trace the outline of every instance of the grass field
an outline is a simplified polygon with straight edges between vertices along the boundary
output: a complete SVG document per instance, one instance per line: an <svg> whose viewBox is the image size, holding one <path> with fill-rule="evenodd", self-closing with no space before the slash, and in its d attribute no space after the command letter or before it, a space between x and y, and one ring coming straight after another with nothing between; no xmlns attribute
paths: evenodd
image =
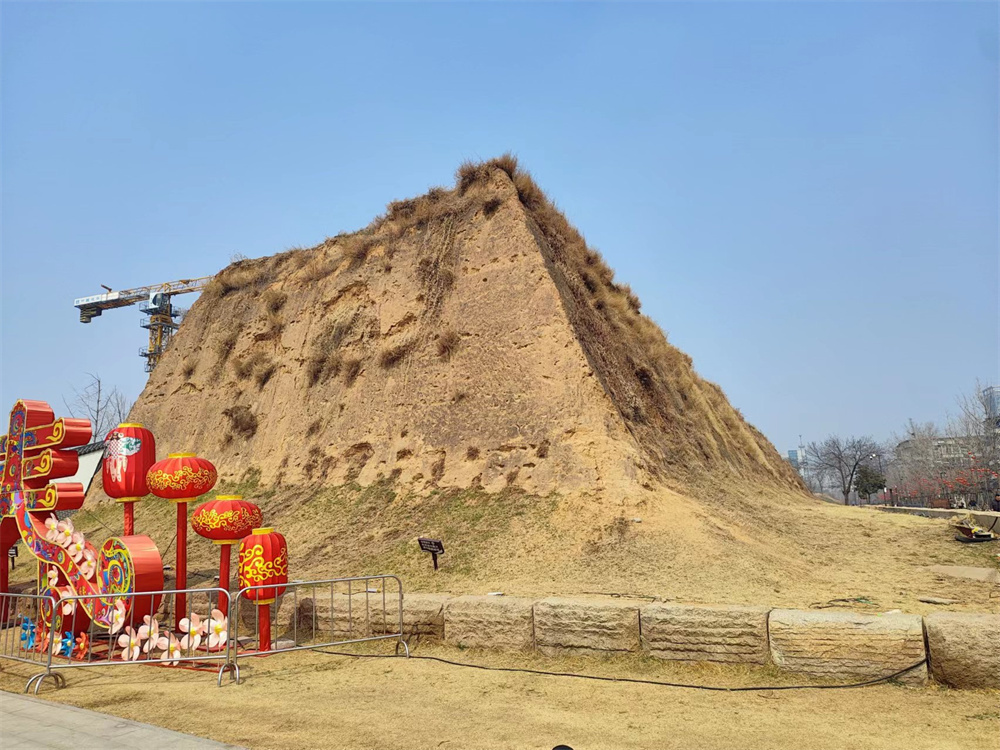
<svg viewBox="0 0 1000 750"><path fill-rule="evenodd" d="M804 608L838 604L859 611L876 612L897 609L921 615L941 608L917 600L926 595L958 600L948 610L1000 611L1000 590L992 584L943 576L930 569L937 564L998 568L995 545L957 544L946 521L829 504L794 493L766 489L711 487L682 494L664 489L636 501L611 506L588 497L532 496L515 489L492 495L473 490L443 490L412 496L393 484L323 488L260 488L251 474L243 483L220 486L218 493L237 492L257 501L264 508L265 520L288 538L292 577L301 580L383 572L401 575L407 591L540 596L588 593L624 594L693 603L732 603ZM137 530L153 536L166 563L174 562L174 505L150 497L136 511ZM75 515L75 522L94 542L122 530L121 506L107 502L89 505ZM218 570L218 548L189 532L190 582L205 584ZM443 539L447 550L437 575L415 541L421 535ZM32 575L34 566L22 564L16 572L22 578Z"/></svg>
<svg viewBox="0 0 1000 750"><path fill-rule="evenodd" d="M256 749L344 748L352 750L529 749L549 750L561 742L579 750L630 748L682 748L686 750L800 750L805 749L996 750L1000 736L1000 692L878 686L844 690L800 690L728 693L468 669L414 658L356 659L307 651L248 661L242 684L215 688L214 675L149 667L67 671L68 686L58 691L46 685L39 696ZM420 644L413 653L500 667L518 667L716 685L786 685L803 681L768 669L670 664L636 656L609 660L497 655ZM0 666L0 688L20 691L30 669Z"/></svg>

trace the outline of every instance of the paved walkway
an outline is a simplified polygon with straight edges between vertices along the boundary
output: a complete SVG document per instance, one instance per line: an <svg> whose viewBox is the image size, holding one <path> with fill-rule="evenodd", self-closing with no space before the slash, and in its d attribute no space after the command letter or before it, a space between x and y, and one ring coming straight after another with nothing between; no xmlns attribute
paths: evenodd
<svg viewBox="0 0 1000 750"><path fill-rule="evenodd" d="M173 750L210 750L236 747L198 737L71 706L41 700L36 698L0 691L0 748L7 750L133 750L139 748Z"/></svg>

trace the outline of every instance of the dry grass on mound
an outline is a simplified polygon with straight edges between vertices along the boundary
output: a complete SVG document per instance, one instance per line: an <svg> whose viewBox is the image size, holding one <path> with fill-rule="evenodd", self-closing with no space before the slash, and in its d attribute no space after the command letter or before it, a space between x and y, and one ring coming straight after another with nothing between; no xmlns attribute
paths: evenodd
<svg viewBox="0 0 1000 750"><path fill-rule="evenodd" d="M810 690L724 694L647 685L467 669L419 659L363 659L302 652L244 661L245 682L217 688L211 675L152 667L67 671L67 687L58 691L47 688L41 697L260 750L295 750L306 747L394 750L486 749L547 750L562 742L578 748L687 748L691 750L777 750L867 748L910 750L993 750L1000 723L996 692L905 688L887 685L855 690ZM737 686L787 684L793 679L774 670L673 664L634 656L606 660L487 654L421 644L414 653L497 667L512 667L701 684ZM30 672L26 664L0 667L0 689L19 691Z"/></svg>
<svg viewBox="0 0 1000 750"><path fill-rule="evenodd" d="M252 473L241 483L220 483L217 494L241 494L260 503L267 522L288 537L293 578L399 573L408 591L440 591L458 594L503 591L511 595L539 596L589 593L624 594L694 603L757 604L806 608L845 598L840 607L876 613L896 608L920 614L940 609L917 600L928 595L959 600L952 610L997 611L1000 600L991 583L942 578L928 570L931 565L997 566L983 545L959 545L944 521L827 504L772 490L728 492L714 484L699 500L665 490L644 503L608 508L587 498L535 497L513 487L493 496L477 489L443 489L415 496L392 484L322 488L261 488ZM137 529L154 537L166 561L172 561L175 517L172 504L148 498L136 508ZM121 531L121 509L110 502L80 510L75 521L94 542ZM190 534L191 569L208 580L218 569L217 547ZM437 574L415 541L418 536L442 538L447 551Z"/></svg>

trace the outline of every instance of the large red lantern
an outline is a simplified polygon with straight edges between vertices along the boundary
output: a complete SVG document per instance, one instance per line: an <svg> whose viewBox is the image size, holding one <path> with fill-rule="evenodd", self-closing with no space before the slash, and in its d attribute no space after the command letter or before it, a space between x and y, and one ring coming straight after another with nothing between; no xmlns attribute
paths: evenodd
<svg viewBox="0 0 1000 750"><path fill-rule="evenodd" d="M158 497L173 500L177 505L176 572L176 590L187 589L187 501L212 490L217 480L217 472L213 464L191 453L170 453L168 458L155 463L147 473L147 483L150 491ZM176 594L175 627L180 631L180 620L187 617L186 594Z"/></svg>
<svg viewBox="0 0 1000 750"><path fill-rule="evenodd" d="M245 598L256 603L258 607L258 651L270 651L270 606L285 590L285 585L288 581L288 565L287 546L284 536L270 528L257 528L240 542L238 575L240 587ZM261 586L265 588L249 588Z"/></svg>
<svg viewBox="0 0 1000 750"><path fill-rule="evenodd" d="M121 423L106 435L102 473L104 490L108 496L123 504L124 510L124 535L134 535L134 504L149 493L146 477L150 467L156 462L154 435L140 423Z"/></svg>
<svg viewBox="0 0 1000 750"><path fill-rule="evenodd" d="M191 525L195 532L220 546L220 588L228 592L230 580L231 547L252 532L254 528L261 525L263 516L259 507L237 495L220 495L216 499L200 505L195 511L191 520ZM228 601L224 604L228 607Z"/></svg>

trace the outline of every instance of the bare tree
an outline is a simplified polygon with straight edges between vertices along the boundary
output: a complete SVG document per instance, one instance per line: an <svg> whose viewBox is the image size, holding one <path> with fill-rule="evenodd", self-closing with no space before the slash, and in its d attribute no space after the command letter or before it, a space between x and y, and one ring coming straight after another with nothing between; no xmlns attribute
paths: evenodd
<svg viewBox="0 0 1000 750"><path fill-rule="evenodd" d="M831 477L840 489L846 505L860 465L881 454L882 447L869 436L843 438L836 436L831 436L820 443L810 443L806 449L809 464L816 473L827 477Z"/></svg>
<svg viewBox="0 0 1000 750"><path fill-rule="evenodd" d="M932 422L916 423L911 418L902 435L894 436L895 447L887 474L890 486L894 488L896 493L905 497L920 498L925 501L940 493L939 475L942 467L940 445L943 434L940 428Z"/></svg>
<svg viewBox="0 0 1000 750"><path fill-rule="evenodd" d="M116 387L107 388L99 375L87 373L89 380L82 390L74 389L74 398L68 403L64 397L64 404L71 416L88 418L92 422L93 440L102 440L111 429L120 423L126 421L133 403Z"/></svg>
<svg viewBox="0 0 1000 750"><path fill-rule="evenodd" d="M959 411L957 416L951 418L946 429L946 434L955 440L963 455L959 464L967 472L970 485L969 489L977 494L988 494L996 485L994 474L1000 473L1000 428L991 412L986 386L977 379L972 393L959 396L957 400Z"/></svg>

